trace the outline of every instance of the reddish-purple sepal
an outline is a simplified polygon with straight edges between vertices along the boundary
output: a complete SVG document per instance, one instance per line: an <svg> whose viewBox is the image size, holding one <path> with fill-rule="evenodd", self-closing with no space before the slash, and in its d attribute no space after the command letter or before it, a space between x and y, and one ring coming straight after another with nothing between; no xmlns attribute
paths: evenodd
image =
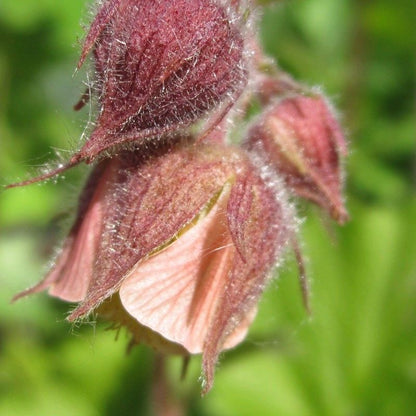
<svg viewBox="0 0 416 416"><path fill-rule="evenodd" d="M232 189L227 208L228 229L231 234L236 252L226 276L223 294L217 301L217 305L204 346L203 357L204 384L203 394L207 393L212 387L215 367L219 354L228 336L256 305L267 283L272 276L272 270L279 260L292 232L291 228L293 224L290 214L291 210L280 194L276 194L273 184L268 184L259 176L254 167L250 167L239 175Z"/></svg>
<svg viewBox="0 0 416 416"><path fill-rule="evenodd" d="M159 0L138 2L134 0L105 1L92 24L86 39L80 61L81 65L89 50L93 49L96 72L96 80L92 91L98 95L100 110L95 129L87 142L79 152L79 159L90 161L102 152L116 145L147 140L190 125L221 105L231 104L237 99L247 82L246 56L240 18L219 2L208 0L177 1Z"/></svg>

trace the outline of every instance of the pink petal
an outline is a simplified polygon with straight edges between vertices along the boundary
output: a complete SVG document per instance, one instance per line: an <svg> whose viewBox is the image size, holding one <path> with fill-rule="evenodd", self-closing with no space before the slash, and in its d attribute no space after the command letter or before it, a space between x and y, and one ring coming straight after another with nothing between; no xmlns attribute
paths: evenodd
<svg viewBox="0 0 416 416"><path fill-rule="evenodd" d="M77 219L68 236L53 268L39 284L16 295L13 300L16 300L24 296L42 291L49 287L49 294L70 302L80 301L85 297L93 272L93 266L95 262L95 255L100 237L103 220L103 196L105 192L107 176L109 175L109 169L105 170L106 162L95 168L88 181L80 197Z"/></svg>
<svg viewBox="0 0 416 416"><path fill-rule="evenodd" d="M71 302L81 301L86 295L93 271L93 267L95 260L95 253L98 243L100 237L102 221L102 201L95 197L91 203L91 205L85 216L76 238L71 248L71 252L67 256L63 255L59 260L55 268L51 273L51 278L56 279L49 289L49 294Z"/></svg>
<svg viewBox="0 0 416 416"><path fill-rule="evenodd" d="M106 203L105 219L106 227L103 233L97 251L93 277L86 298L67 319L74 320L87 314L105 299L118 290L122 282L136 265L170 240L187 224L191 222L211 199L215 195L220 191L233 173L233 161L227 162L224 147L207 146L195 146L171 148L162 155L144 157L142 152L127 152L119 156L120 165L111 180L112 184L105 195Z"/></svg>
<svg viewBox="0 0 416 416"><path fill-rule="evenodd" d="M142 263L137 264L129 276L123 283L120 289L120 298L125 309L142 324L159 333L166 338L182 345L191 353L201 353L207 333L219 299L221 299L230 269L236 252L229 233L225 217L225 208L229 192L224 192L220 199L206 216L182 234L168 247ZM254 315L254 313L224 344L224 348L230 348L242 340Z"/></svg>

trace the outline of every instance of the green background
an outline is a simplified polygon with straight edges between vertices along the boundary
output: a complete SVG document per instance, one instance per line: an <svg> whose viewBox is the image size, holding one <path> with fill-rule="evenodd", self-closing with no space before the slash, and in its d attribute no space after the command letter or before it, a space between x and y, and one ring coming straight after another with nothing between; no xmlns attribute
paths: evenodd
<svg viewBox="0 0 416 416"><path fill-rule="evenodd" d="M416 415L416 242L414 60L415 45L413 0L392 1L334 0L297 0L281 2L266 9L262 21L262 36L266 50L287 70L304 83L321 86L340 110L351 145L347 164L347 203L352 220L342 228L324 220L313 207L300 206L300 216L307 217L301 230L312 283L313 318L309 319L302 308L293 260L286 263L263 297L257 319L245 343L222 356L212 392L202 400L199 396L199 358L193 359L186 382L179 383L180 360L169 360L169 377L188 414L205 416L408 415ZM152 415L151 388L153 355L145 346L125 354L128 336L121 332L119 339L102 324L72 327L64 321L68 305L40 294L11 305L11 296L40 279L68 221L86 167L77 167L56 182L3 192L0 197L0 415L80 415ZM80 144L80 136L89 117L88 108L77 114L71 110L84 88L87 73L74 71L88 8L85 0L0 0L0 173L2 184L21 179L61 154L64 159Z"/></svg>

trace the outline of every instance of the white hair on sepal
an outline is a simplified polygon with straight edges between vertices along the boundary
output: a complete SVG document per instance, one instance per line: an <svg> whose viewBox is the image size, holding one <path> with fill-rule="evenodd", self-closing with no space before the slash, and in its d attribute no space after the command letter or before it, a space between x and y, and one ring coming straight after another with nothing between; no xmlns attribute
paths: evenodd
<svg viewBox="0 0 416 416"><path fill-rule="evenodd" d="M273 167L267 162L267 158L262 147L261 143L256 143L256 147L247 152L251 162L257 169L266 186L273 191L275 199L281 207L282 223L287 229L289 236L283 247L281 245L276 247L275 264L272 270L266 285L275 280L274 278L277 269L282 267L288 260L288 256L283 254L286 250L291 249L298 269L298 277L302 298L302 302L308 315L312 316L310 301L310 280L306 268L307 259L303 254L304 251L302 241L299 237L301 226L304 222L304 219L298 216L295 204L292 192L286 186L283 179Z"/></svg>

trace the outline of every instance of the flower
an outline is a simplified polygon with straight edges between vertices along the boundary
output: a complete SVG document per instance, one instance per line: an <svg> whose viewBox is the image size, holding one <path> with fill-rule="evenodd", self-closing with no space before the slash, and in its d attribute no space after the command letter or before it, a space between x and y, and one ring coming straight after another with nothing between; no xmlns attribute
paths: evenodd
<svg viewBox="0 0 416 416"><path fill-rule="evenodd" d="M342 159L347 153L347 146L340 126L326 100L320 95L311 96L299 95L293 95L272 103L249 130L245 144L246 148L259 154L283 176L288 187L292 189L296 195L305 198L314 202L330 213L334 219L343 224L348 218L348 214L345 208L342 196L343 178L341 166Z"/></svg>
<svg viewBox="0 0 416 416"><path fill-rule="evenodd" d="M217 144L190 145L189 140L143 152L125 152L96 166L81 195L77 218L52 269L42 282L16 297L48 289L50 294L68 301L81 302L67 319L74 321L94 311L130 329L136 341L146 341L156 349L187 354L203 353L203 368L206 381L204 393L211 389L216 360L221 350L234 346L243 339L256 312L256 304L291 234L291 211L271 180L264 178L242 150Z"/></svg>
<svg viewBox="0 0 416 416"><path fill-rule="evenodd" d="M283 187L318 204L342 224L348 217L342 198L343 183L341 162L347 151L341 128L326 100L319 94L301 95L307 89L277 67L263 52L248 19L253 2L234 0L105 0L97 2L98 10L85 39L78 67L82 66L87 56L92 52L95 72L93 84L74 109L82 108L91 93L100 110L89 139L66 163L35 178L8 186L21 186L49 178L83 161L96 164L81 194L76 219L51 270L41 282L17 295L14 299L43 290L66 301L79 303L68 317L69 322L80 320L92 313L130 331L133 343L145 343L164 353L202 354L205 393L212 387L216 362L221 351L233 347L243 340L256 314L258 301L287 245L291 245L296 255L305 307L309 311L307 276L302 255L295 233L294 216ZM261 114L248 130L243 144L238 138L256 105L261 107ZM239 142L239 148L227 144L232 138Z"/></svg>

